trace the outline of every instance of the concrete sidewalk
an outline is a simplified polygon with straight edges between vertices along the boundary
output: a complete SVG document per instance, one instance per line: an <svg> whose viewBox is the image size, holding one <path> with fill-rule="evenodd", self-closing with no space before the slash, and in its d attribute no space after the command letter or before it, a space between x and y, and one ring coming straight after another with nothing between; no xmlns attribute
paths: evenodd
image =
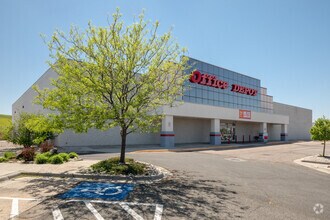
<svg viewBox="0 0 330 220"><path fill-rule="evenodd" d="M290 144L295 142L289 141L284 142L282 141L263 143L258 142L234 143L225 143L216 146L208 144L178 144L173 148L164 148L157 145L130 145L126 146L126 153L133 152L187 152L209 150L227 150L243 148L263 147L284 144ZM120 153L120 146L81 146L77 147L71 146L66 146L61 148L60 146L59 151L64 152L68 152L72 151L77 152L80 154L89 154L112 153Z"/></svg>
<svg viewBox="0 0 330 220"><path fill-rule="evenodd" d="M61 164L27 164L20 162L10 162L0 163L0 179L9 175L19 173L35 173L36 175L39 173L63 174L78 174L89 167L90 166L95 163L99 161L97 160L83 160L79 161L71 161Z"/></svg>

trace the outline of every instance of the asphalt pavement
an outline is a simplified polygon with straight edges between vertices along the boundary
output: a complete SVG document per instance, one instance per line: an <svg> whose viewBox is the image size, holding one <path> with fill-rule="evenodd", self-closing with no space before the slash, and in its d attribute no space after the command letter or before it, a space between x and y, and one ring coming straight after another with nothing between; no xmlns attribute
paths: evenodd
<svg viewBox="0 0 330 220"><path fill-rule="evenodd" d="M5 219L13 215L17 219L101 219L152 219L156 220L165 219L297 219L330 219L330 175L293 163L293 160L310 155L317 155L321 149L320 143L308 142L291 144L227 150L212 150L188 152L150 152L138 151L127 153L127 157L151 163L165 168L171 171L173 175L162 180L150 183L134 183L134 190L129 193L125 199L117 201L100 199L78 199L70 198L64 199L59 196L76 188L85 180L69 178L22 177L9 180L0 183L0 218ZM113 154L91 154L82 156L86 162L94 160L105 159L117 155ZM106 189L101 188L96 190L89 188L83 188L80 192L92 191L105 193ZM108 192L108 196L119 192L119 189L113 188Z"/></svg>
<svg viewBox="0 0 330 220"><path fill-rule="evenodd" d="M263 219L330 219L330 175L295 164L294 165L293 160L303 156L317 154L321 148L318 143L308 142L301 143L271 146L246 149L240 149L225 151L202 151L194 152L130 153L126 156L161 166L170 170L178 172L178 175L182 175L182 181L208 182L210 188L222 187L226 191L233 192L229 200L230 206L223 209L229 213L222 218ZM200 217L198 210L191 204L184 216L179 216L187 219ZM82 156L86 159L103 159L114 155L104 154ZM202 197L202 192L200 197L208 201L206 205L215 204L210 197ZM195 198L187 196L184 201L188 204L194 201ZM210 215L209 218L217 218L216 215ZM216 204L213 210L218 210ZM180 184L176 183L179 189ZM163 208L166 209L166 203Z"/></svg>

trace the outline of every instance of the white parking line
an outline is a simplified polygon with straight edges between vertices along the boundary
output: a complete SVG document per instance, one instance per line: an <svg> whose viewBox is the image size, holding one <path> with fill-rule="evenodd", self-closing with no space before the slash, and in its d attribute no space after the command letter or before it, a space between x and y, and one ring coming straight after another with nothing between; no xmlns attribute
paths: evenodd
<svg viewBox="0 0 330 220"><path fill-rule="evenodd" d="M163 205L159 204L148 203L126 202L113 201L91 200L67 200L66 203L71 202L84 202L89 210L93 213L97 220L104 220L104 219L93 206L91 203L115 204L119 205L136 220L143 220L143 218L132 209L129 207L130 205L137 206L154 206L155 208L154 220L161 220L163 209ZM26 198L25 198L3 197L0 197L0 199L8 200L12 200L12 204L10 216L11 219L16 217L19 213L19 202L20 200L27 201L35 201L40 200L42 199ZM59 208L56 207L52 209L53 220L64 220L64 218Z"/></svg>
<svg viewBox="0 0 330 220"><path fill-rule="evenodd" d="M10 218L13 218L19 214L18 201L18 199L17 198L13 198L12 201L12 206L10 216Z"/></svg>
<svg viewBox="0 0 330 220"><path fill-rule="evenodd" d="M163 210L163 205L156 204L156 208L154 218L154 220L161 220L161 218Z"/></svg>
<svg viewBox="0 0 330 220"><path fill-rule="evenodd" d="M112 201L96 200L89 200L89 202L93 203L97 203L112 204L116 204L123 203L123 202L117 201ZM136 205L151 206L155 206L158 204L150 203L145 203L129 202L124 202L124 203L128 205ZM71 199L73 200L67 200L67 202L83 202L87 200L85 200Z"/></svg>
<svg viewBox="0 0 330 220"><path fill-rule="evenodd" d="M139 220L143 220L143 217L142 217L135 212L134 210L129 207L130 205L137 206L154 206L155 208L154 220L161 220L162 216L163 209L163 205L159 204L147 203L127 202L113 201L93 200L85 201L87 200L79 200L73 199L75 200L70 200L66 201L67 203L70 202L87 202L92 203L111 204L117 204L119 205L126 211L135 219ZM90 210L93 212L91 209Z"/></svg>
<svg viewBox="0 0 330 220"><path fill-rule="evenodd" d="M134 218L134 219L139 220L145 220L133 210L125 203L119 203L120 206Z"/></svg>
<svg viewBox="0 0 330 220"><path fill-rule="evenodd" d="M41 199L29 198L22 198L8 197L0 197L0 199L10 200L15 199L28 201L39 200Z"/></svg>
<svg viewBox="0 0 330 220"><path fill-rule="evenodd" d="M15 217L19 214L19 200L28 201L34 201L39 199L29 198L22 198L6 197L0 197L0 199L8 200L12 200L12 205L10 215L10 219L14 218Z"/></svg>
<svg viewBox="0 0 330 220"><path fill-rule="evenodd" d="M63 216L62 216L61 212L58 207L54 208L52 211L53 219L56 220L64 220Z"/></svg>
<svg viewBox="0 0 330 220"><path fill-rule="evenodd" d="M89 201L84 201L84 202L87 207L93 214L97 220L104 220L104 219L93 206Z"/></svg>
<svg viewBox="0 0 330 220"><path fill-rule="evenodd" d="M246 161L246 160L238 158L223 158L226 160L236 162L242 162Z"/></svg>

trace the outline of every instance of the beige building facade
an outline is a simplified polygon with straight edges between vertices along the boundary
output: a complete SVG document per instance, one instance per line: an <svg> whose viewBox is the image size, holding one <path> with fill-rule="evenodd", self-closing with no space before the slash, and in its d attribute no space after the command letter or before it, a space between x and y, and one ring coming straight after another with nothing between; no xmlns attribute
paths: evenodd
<svg viewBox="0 0 330 220"><path fill-rule="evenodd" d="M162 110L165 115L159 133L133 133L129 135L127 141L127 145L158 145L168 148L174 147L178 144L208 143L212 145L218 145L222 143L241 143L295 140L310 140L309 131L312 125L312 110L274 102L272 96L268 95L267 89L261 86L260 80L216 66L191 58L188 63L193 67L187 72L191 77L184 85L185 91L180 101L173 107L164 106ZM56 145L64 148L69 147L93 146L98 147L121 144L119 128L114 128L107 131L102 131L95 129L90 129L88 133L78 134L68 130L58 136L55 141ZM33 103L36 93L31 87L12 105L12 113L14 119L22 112L47 114L49 111ZM34 83L41 88L51 88L49 80L57 78L57 73L49 69Z"/></svg>

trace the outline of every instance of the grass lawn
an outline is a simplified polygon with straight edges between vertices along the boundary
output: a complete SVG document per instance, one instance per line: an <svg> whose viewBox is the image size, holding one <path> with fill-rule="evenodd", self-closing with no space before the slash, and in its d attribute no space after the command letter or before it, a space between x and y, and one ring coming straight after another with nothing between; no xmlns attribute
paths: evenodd
<svg viewBox="0 0 330 220"><path fill-rule="evenodd" d="M6 115L0 114L0 140L2 139L2 135L4 130L5 130L5 128L11 125L12 117L11 115Z"/></svg>
<svg viewBox="0 0 330 220"><path fill-rule="evenodd" d="M10 125L12 120L12 116L10 115L6 115L0 114L0 127L6 127Z"/></svg>

